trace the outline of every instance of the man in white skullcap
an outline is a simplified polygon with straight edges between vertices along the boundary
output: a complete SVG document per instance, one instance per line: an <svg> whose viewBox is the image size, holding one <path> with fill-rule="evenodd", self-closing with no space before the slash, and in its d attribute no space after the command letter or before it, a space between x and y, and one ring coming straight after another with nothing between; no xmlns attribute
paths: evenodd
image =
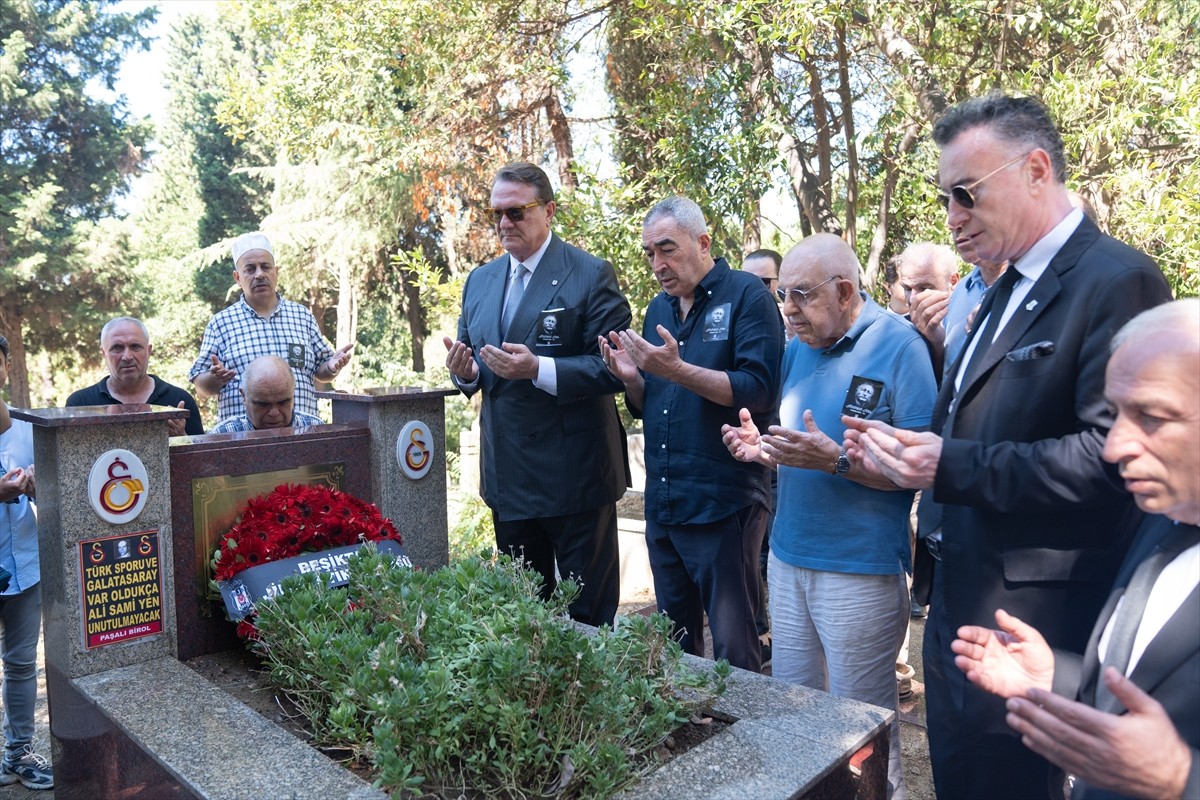
<svg viewBox="0 0 1200 800"><path fill-rule="evenodd" d="M265 233L255 232L240 236L232 243L233 278L242 291L240 300L214 316L205 329L198 357L187 376L201 395L218 395L218 410L221 421L245 414L240 375L253 360L264 355L274 355L286 360L295 377L295 411L317 416L317 405L313 380L332 381L349 360L353 342L335 351L322 335L315 319L307 307L282 298L277 291L278 273L271 244Z"/></svg>

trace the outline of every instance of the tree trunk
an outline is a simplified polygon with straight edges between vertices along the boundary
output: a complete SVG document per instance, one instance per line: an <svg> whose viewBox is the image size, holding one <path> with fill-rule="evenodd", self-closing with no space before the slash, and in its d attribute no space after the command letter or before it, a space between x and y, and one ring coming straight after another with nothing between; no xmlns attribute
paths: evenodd
<svg viewBox="0 0 1200 800"><path fill-rule="evenodd" d="M948 108L949 104L943 89L927 63L910 42L896 31L890 19L886 19L874 29L876 42L891 64L897 69L914 95L919 107L927 120L932 124ZM855 18L870 24L869 19Z"/></svg>
<svg viewBox="0 0 1200 800"><path fill-rule="evenodd" d="M847 162L845 229L844 238L853 250L856 245L856 227L858 184L858 164L856 138L856 131L853 114L853 97L850 81L845 26L843 22L839 21L836 28L839 85L838 89L840 98L842 126L846 142Z"/></svg>
<svg viewBox="0 0 1200 800"><path fill-rule="evenodd" d="M919 123L912 121L905 129L901 143L893 153L891 147L894 137L890 135L885 139L883 151L885 166L885 173L877 219L865 270L864 279L864 287L869 293L873 290L880 271L881 255L886 245L887 229L890 219L890 206L898 178L900 159L915 147L920 129Z"/></svg>
<svg viewBox="0 0 1200 800"><path fill-rule="evenodd" d="M738 59L747 64L753 77L747 88L753 102L765 113L773 115L781 121L785 131L779 139L779 149L784 155L790 185L800 210L802 229L806 237L813 229L842 235L842 227L831 207L829 187L823 186L808 164L809 155L789 130L795 127L795 120L774 91L776 81L770 53L756 43L739 42L736 52L731 53L716 36L709 36L715 50L726 60Z"/></svg>
<svg viewBox="0 0 1200 800"><path fill-rule="evenodd" d="M8 373L9 401L14 407L28 408L30 404L30 391L25 347L23 339L23 311L16 299L10 295L3 300L0 306L0 317L4 324L5 334L8 338L11 363Z"/></svg>
<svg viewBox="0 0 1200 800"><path fill-rule="evenodd" d="M556 151L560 181L563 190L569 191L574 189L577 184L574 165L573 141L568 120L559 101L556 88L551 86L545 99L545 109Z"/></svg>
<svg viewBox="0 0 1200 800"><path fill-rule="evenodd" d="M403 282L406 305L405 313L409 325L412 344L412 365L415 373L424 374L426 370L424 356L425 330L423 314L420 302L420 287L406 277Z"/></svg>

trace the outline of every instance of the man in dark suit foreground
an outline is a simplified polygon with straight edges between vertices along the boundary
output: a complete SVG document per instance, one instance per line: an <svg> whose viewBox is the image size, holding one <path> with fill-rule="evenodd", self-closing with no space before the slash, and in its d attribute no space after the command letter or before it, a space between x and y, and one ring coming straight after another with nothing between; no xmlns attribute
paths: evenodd
<svg viewBox="0 0 1200 800"><path fill-rule="evenodd" d="M954 664L950 644L959 626L991 624L994 608L1004 608L1039 628L1052 646L1081 654L1141 515L1100 455L1113 416L1103 397L1104 371L1113 334L1137 313L1170 299L1164 276L1147 256L1103 234L1069 202L1062 140L1045 107L1035 99L992 95L958 104L939 119L932 134L941 149L938 178L948 222L960 250L970 245L981 260L1011 265L984 297L968 342L943 379L930 433L898 430L874 421L848 418L848 453L906 488L924 489L919 516L920 543L933 558L931 606L924 644L930 751L937 795L942 800L978 797L1046 798L1061 793L1053 766L1024 747L1006 724L1003 701L969 684Z"/></svg>
<svg viewBox="0 0 1200 800"><path fill-rule="evenodd" d="M632 317L611 264L568 244L550 232L556 204L548 177L536 164L512 163L499 171L493 185L489 213L506 254L472 271L465 283L457 341L445 337L446 364L456 385L469 396L482 390L481 495L492 511L499 551L522 557L544 577L543 594L547 598L556 586L555 565L563 577L573 576L583 587L569 609L573 619L592 625L612 624L619 601L619 567L615 504L630 483L626 444L613 396L623 388L599 357L598 338L609 331L627 329Z"/></svg>
<svg viewBox="0 0 1200 800"><path fill-rule="evenodd" d="M1102 451L1104 459L1118 465L1122 479L1146 516L1082 656L1052 650L1037 630L1000 609L995 616L1002 631L964 625L952 645L958 666L973 684L1008 699L1008 723L1021 734L1023 743L1076 777L1072 798L1144 797L1149 798L1200 797L1200 530L1200 378L1200 301L1190 299L1157 307L1138 316L1118 333L1107 371L1106 396L1118 413Z"/></svg>

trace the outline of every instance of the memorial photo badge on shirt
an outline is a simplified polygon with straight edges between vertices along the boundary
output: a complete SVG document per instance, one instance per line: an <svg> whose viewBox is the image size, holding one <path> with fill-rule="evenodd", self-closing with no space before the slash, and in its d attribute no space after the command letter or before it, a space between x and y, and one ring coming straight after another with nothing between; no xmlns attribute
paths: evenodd
<svg viewBox="0 0 1200 800"><path fill-rule="evenodd" d="M707 342L714 341L726 341L729 337L729 329L731 313L731 303L723 303L713 307L706 312L703 331L703 341Z"/></svg>
<svg viewBox="0 0 1200 800"><path fill-rule="evenodd" d="M287 347L287 361L290 367L301 369L305 367L305 345L297 343L289 343Z"/></svg>
<svg viewBox="0 0 1200 800"><path fill-rule="evenodd" d="M842 409L843 415L859 418L868 418L879 404L884 388L884 382L855 375L852 379Z"/></svg>

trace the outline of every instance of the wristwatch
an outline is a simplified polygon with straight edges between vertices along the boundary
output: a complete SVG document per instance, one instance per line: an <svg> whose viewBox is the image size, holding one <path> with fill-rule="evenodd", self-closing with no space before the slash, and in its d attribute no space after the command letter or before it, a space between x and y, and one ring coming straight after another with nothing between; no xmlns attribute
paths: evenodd
<svg viewBox="0 0 1200 800"><path fill-rule="evenodd" d="M843 475L849 472L851 467L851 463L844 448L841 449L837 460L831 474L836 475Z"/></svg>

